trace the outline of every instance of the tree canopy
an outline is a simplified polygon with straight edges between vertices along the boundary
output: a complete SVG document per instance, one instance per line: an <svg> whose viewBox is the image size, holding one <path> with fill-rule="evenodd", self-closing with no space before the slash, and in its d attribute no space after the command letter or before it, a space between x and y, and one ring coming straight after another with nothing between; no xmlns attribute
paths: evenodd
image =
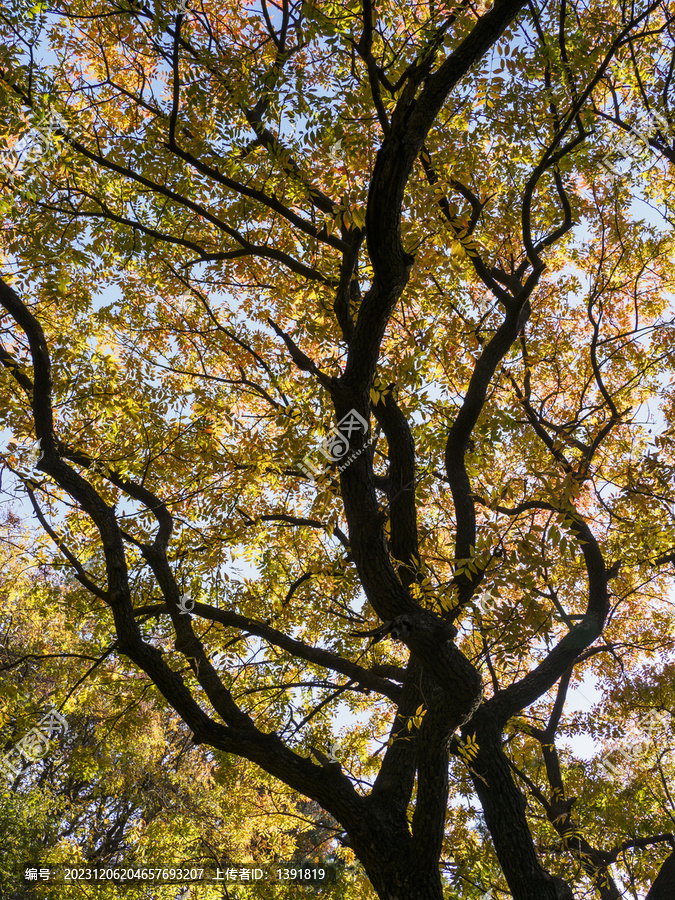
<svg viewBox="0 0 675 900"><path fill-rule="evenodd" d="M672 582L675 553L673 174L675 170L675 8L672 2L494 0L493 4L348 0L159 3L136 0L76 0L33 6L13 0L0 13L1 186L0 375L3 478L2 704L5 752L53 705L71 724L44 759L19 773L0 801L1 828L27 823L9 856L140 864L166 854L224 862L314 858L332 867L337 879L321 895L384 900L619 900L672 900L675 887ZM175 897L175 888L157 886L136 896ZM253 896L286 896L289 889L269 885Z"/></svg>

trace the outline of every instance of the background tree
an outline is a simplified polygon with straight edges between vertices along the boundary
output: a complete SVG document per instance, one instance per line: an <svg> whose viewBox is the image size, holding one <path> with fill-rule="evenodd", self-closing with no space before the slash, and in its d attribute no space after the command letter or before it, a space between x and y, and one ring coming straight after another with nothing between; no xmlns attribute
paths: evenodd
<svg viewBox="0 0 675 900"><path fill-rule="evenodd" d="M0 889L9 900L35 896L68 898L82 896L82 885L24 884L24 869L58 864L85 868L175 866L181 868L209 865L227 869L233 865L298 864L309 859L327 870L326 882L314 889L323 897L344 896L364 877L335 848L336 822L326 822L326 814L294 796L251 764L231 756L216 759L208 747L194 747L189 729L156 698L153 686L137 673L121 672L110 650L98 657L90 652L96 629L83 589L43 568L38 578L33 568L41 549L27 545L31 534L11 515L4 526L2 549L4 594L2 617L2 715L3 749L10 750L39 720L55 695L65 701L69 731L55 739L43 759L25 764L0 802L0 831L3 849L0 859ZM103 883L95 889L104 897L148 897L148 883L134 887ZM239 896L269 899L284 895L286 889L277 884L261 883L239 889ZM153 885L153 897L175 899L179 887ZM222 884L201 888L200 899L223 898ZM72 685L64 699L63 685Z"/></svg>
<svg viewBox="0 0 675 900"><path fill-rule="evenodd" d="M3 196L3 425L19 440L39 440L43 456L31 474L7 448L58 565L66 565L88 597L86 641L119 679L152 684L200 745L248 760L331 815L382 900L503 895L522 900L633 896L666 897L671 829L672 610L668 592L673 552L672 240L670 230L673 46L671 5L498 1L489 9L461 3L200 3L187 10L82 0L54 10L10 8L3 16L3 116L20 163ZM567 740L585 730L598 740L599 757L633 725L644 736L646 714L662 713L659 728L611 769L577 759ZM604 688L603 702L589 715L576 713L567 696L584 678ZM49 150L35 159L20 141L30 123ZM61 117L44 138L47 113Z"/></svg>

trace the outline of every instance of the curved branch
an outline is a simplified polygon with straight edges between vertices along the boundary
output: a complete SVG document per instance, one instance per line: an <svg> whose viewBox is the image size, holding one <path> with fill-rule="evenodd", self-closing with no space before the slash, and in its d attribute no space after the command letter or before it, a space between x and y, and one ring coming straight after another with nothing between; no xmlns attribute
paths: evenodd
<svg viewBox="0 0 675 900"><path fill-rule="evenodd" d="M312 647L285 634L263 623L232 611L219 609L206 604L195 603L192 612L206 619L256 635L285 651L308 662L344 675L359 685L379 693L397 703L401 695L401 688L380 675L325 649ZM142 606L134 609L135 616L168 612L168 606L164 603Z"/></svg>

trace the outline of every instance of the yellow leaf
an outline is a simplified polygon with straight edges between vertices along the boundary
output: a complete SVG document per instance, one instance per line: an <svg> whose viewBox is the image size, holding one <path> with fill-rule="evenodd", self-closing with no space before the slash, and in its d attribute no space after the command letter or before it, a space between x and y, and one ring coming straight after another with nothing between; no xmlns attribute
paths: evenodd
<svg viewBox="0 0 675 900"><path fill-rule="evenodd" d="M355 225L360 229L366 228L365 227L366 222L364 213L359 210L353 210L352 213L353 220Z"/></svg>

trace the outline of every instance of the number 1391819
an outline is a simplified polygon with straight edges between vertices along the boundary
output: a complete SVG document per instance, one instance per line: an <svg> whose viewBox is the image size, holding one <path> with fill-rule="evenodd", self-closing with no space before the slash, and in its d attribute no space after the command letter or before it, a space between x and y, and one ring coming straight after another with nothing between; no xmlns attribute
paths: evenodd
<svg viewBox="0 0 675 900"><path fill-rule="evenodd" d="M325 880L326 876L326 870L322 868L311 868L279 868L276 870L279 881L286 881L319 882Z"/></svg>

